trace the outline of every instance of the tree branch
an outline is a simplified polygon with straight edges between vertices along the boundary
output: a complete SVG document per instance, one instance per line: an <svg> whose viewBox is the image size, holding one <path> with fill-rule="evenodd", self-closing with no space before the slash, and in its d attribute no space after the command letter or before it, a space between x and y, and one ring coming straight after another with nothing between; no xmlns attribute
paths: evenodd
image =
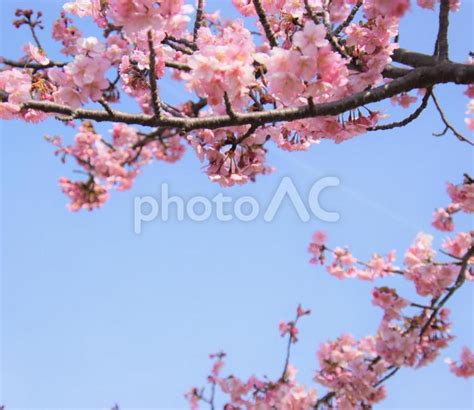
<svg viewBox="0 0 474 410"><path fill-rule="evenodd" d="M349 26L354 19L356 15L363 3L363 0L358 0L357 4L352 8L351 12L344 22L339 25L334 31L334 35L337 35L341 33L345 28Z"/></svg>
<svg viewBox="0 0 474 410"><path fill-rule="evenodd" d="M257 14L265 32L267 38L272 48L277 46L278 44L275 37L274 33L270 25L263 7L260 0L252 0Z"/></svg>
<svg viewBox="0 0 474 410"><path fill-rule="evenodd" d="M448 29L449 27L449 14L450 0L441 0L439 18L439 28L438 35L436 43L435 51L435 55L437 54L439 61L447 61L449 57Z"/></svg>
<svg viewBox="0 0 474 410"><path fill-rule="evenodd" d="M435 132L433 135L438 137L442 136L446 134L448 130L451 130L452 132L460 141L465 142L471 145L474 145L474 143L464 136L454 128L449 121L440 104L435 94L433 93L432 92L431 98L432 98L438 112L439 112L441 119L445 125L445 128L443 132L436 134Z"/></svg>
<svg viewBox="0 0 474 410"><path fill-rule="evenodd" d="M469 261L474 255L474 246L472 246L463 257L462 259L460 271L454 286L448 290L444 297L440 301L438 298L434 299L430 307L418 306L424 309L430 309L432 312L427 321L421 329L419 335L420 341L433 322L440 311L452 297L462 286L466 280L466 272L469 267ZM401 369L401 367L396 366L392 366L387 369L389 372L376 383L372 387L377 387L381 385L398 373ZM324 404L328 404L336 396L335 392L331 391L318 400L314 408L319 409ZM381 360L381 356L379 356L373 360L372 365Z"/></svg>
<svg viewBox="0 0 474 410"><path fill-rule="evenodd" d="M158 94L156 74L156 56L152 36L152 32L150 29L147 34L148 44L150 55L149 60L150 58L150 64L149 77L151 92L153 110L154 110L155 117L159 119L161 116L161 102Z"/></svg>
<svg viewBox="0 0 474 410"><path fill-rule="evenodd" d="M48 68L57 67L63 67L68 64L64 62L55 61L51 61L47 64L44 65L36 63L31 63L19 61L16 61L9 59L1 57L0 59L0 63L2 63L9 66L17 68L21 68L37 70Z"/></svg>
<svg viewBox="0 0 474 410"><path fill-rule="evenodd" d="M432 91L431 89L428 89L425 94L419 107L410 115L401 121L391 123L378 126L368 129L370 131L388 130L405 126L417 119L426 108L428 104Z"/></svg>
<svg viewBox="0 0 474 410"><path fill-rule="evenodd" d="M196 43L198 36L199 29L201 28L203 20L204 10L204 0L198 0L198 7L197 7L195 23L193 33L193 42Z"/></svg>
<svg viewBox="0 0 474 410"><path fill-rule="evenodd" d="M158 118L144 114L133 114L116 111L113 118L105 111L82 109L73 110L69 107L45 101L30 101L22 105L22 109L33 109L48 113L68 115L75 115L76 118L94 120L100 122L108 121L156 127L177 128L187 131L198 129L215 129L224 127L244 125L263 125L267 123L283 122L314 117L338 115L361 106L381 101L401 93L421 88L429 88L437 84L447 83L470 84L474 82L474 66L446 62L433 67L422 67L414 69L404 76L371 90L360 92L333 102L319 104L310 109L309 105L293 108L276 109L260 112L249 112L239 113L238 118L232 118L228 115L220 115L196 118L184 118L166 117Z"/></svg>
<svg viewBox="0 0 474 410"><path fill-rule="evenodd" d="M432 56L416 52L401 48L394 50L392 57L393 61L402 64L415 68L419 67L432 66L439 64L437 58Z"/></svg>

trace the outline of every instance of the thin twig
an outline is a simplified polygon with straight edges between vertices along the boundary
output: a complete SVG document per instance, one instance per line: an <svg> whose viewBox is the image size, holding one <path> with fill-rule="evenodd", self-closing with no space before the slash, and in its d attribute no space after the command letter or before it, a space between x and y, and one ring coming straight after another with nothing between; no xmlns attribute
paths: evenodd
<svg viewBox="0 0 474 410"><path fill-rule="evenodd" d="M262 25L265 32L267 38L272 48L277 46L278 44L273 31L268 20L264 9L260 0L253 0L253 3L261 24Z"/></svg>
<svg viewBox="0 0 474 410"><path fill-rule="evenodd" d="M461 268L458 276L456 280L455 284L439 302L434 308L432 313L420 332L420 340L427 331L439 312L449 300L456 292L465 283L466 279L466 271L469 266L469 261L474 255L474 246L469 249L469 250L464 256L462 262Z"/></svg>
<svg viewBox="0 0 474 410"><path fill-rule="evenodd" d="M235 111L234 111L229 97L227 92L224 92L224 100L227 114L228 114L230 118L235 119L237 119L237 115Z"/></svg>
<svg viewBox="0 0 474 410"><path fill-rule="evenodd" d="M376 126L368 129L368 131L372 131L387 130L402 127L407 125L417 119L426 108L428 104L432 91L431 89L428 89L425 94L419 107L410 115L404 119L404 120L387 124Z"/></svg>
<svg viewBox="0 0 474 410"><path fill-rule="evenodd" d="M253 125L236 141L236 144L240 144L248 138L253 135L258 128L258 126L257 125Z"/></svg>
<svg viewBox="0 0 474 410"><path fill-rule="evenodd" d="M358 0L357 4L353 7L351 12L344 22L339 25L333 32L336 36L341 33L344 29L348 27L354 19L356 15L363 3L363 0Z"/></svg>
<svg viewBox="0 0 474 410"><path fill-rule="evenodd" d="M149 76L151 92L153 110L156 118L161 118L161 102L159 98L157 86L156 71L156 57L151 30L149 30L147 34L148 36L148 44L150 55L150 65Z"/></svg>
<svg viewBox="0 0 474 410"><path fill-rule="evenodd" d="M36 33L34 24L32 20L31 21L31 17L32 16L28 17L28 25L30 29L33 39L36 45L40 50L44 50L38 38Z"/></svg>
<svg viewBox="0 0 474 410"><path fill-rule="evenodd" d="M161 42L169 46L175 50L187 55L191 55L193 54L193 50L174 43L173 44L172 40L168 37Z"/></svg>
<svg viewBox="0 0 474 410"><path fill-rule="evenodd" d="M193 39L194 43L196 43L198 36L199 29L201 28L203 22L204 10L204 0L198 0L198 7L197 7L195 23L193 33Z"/></svg>
<svg viewBox="0 0 474 410"><path fill-rule="evenodd" d="M334 34L332 30L330 19L330 15L328 10L329 4L329 0L325 0L323 3L323 10L322 15L323 19L323 23L327 31L326 39L327 39L335 50L344 57L349 57L343 46L339 42L338 38ZM308 0L306 0L306 4L308 4L308 8L311 9L309 5Z"/></svg>
<svg viewBox="0 0 474 410"><path fill-rule="evenodd" d="M64 62L52 61L51 61L47 64L31 63L27 62L17 61L5 58L0 58L0 63L2 63L9 66L17 68L21 68L37 70L55 67L63 67L68 64Z"/></svg>
<svg viewBox="0 0 474 410"><path fill-rule="evenodd" d="M164 63L166 67L182 71L189 72L191 71L191 67L188 65L176 62L168 61Z"/></svg>
<svg viewBox="0 0 474 410"><path fill-rule="evenodd" d="M375 388L379 386L395 375L400 369L400 367L395 367L393 370L384 377L377 382L373 387L375 387Z"/></svg>
<svg viewBox="0 0 474 410"><path fill-rule="evenodd" d="M115 116L115 114L113 110L108 103L104 98L102 98L98 101L102 107L113 117Z"/></svg>
<svg viewBox="0 0 474 410"><path fill-rule="evenodd" d="M441 136L445 135L448 130L451 130L452 132L460 141L465 142L471 145L474 145L474 143L464 136L454 128L449 121L446 116L434 92L431 95L431 96L443 122L445 124L445 128L443 132L437 134L435 133L432 135L437 136Z"/></svg>

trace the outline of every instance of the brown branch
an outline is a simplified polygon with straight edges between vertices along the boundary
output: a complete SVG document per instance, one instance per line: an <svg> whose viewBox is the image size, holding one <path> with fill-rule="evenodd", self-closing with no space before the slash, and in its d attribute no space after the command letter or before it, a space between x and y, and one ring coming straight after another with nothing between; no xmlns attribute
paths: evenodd
<svg viewBox="0 0 474 410"><path fill-rule="evenodd" d="M429 328L436 316L439 312L450 299L462 286L466 280L466 271L469 266L469 261L474 255L474 246L469 249L462 259L460 272L454 285L439 302L436 306L433 306L433 311L428 320L423 327L420 333L420 340Z"/></svg>
<svg viewBox="0 0 474 410"><path fill-rule="evenodd" d="M99 102L101 106L105 109L107 113L113 117L115 116L115 114L113 110L108 103L104 98L102 98L97 102Z"/></svg>
<svg viewBox="0 0 474 410"><path fill-rule="evenodd" d="M262 5L260 0L252 0L254 5L254 7L265 32L267 38L272 48L277 46L278 44L273 31L268 20L264 9Z"/></svg>
<svg viewBox="0 0 474 410"><path fill-rule="evenodd" d="M67 62L55 61L50 61L48 64L44 65L36 63L17 61L11 59L0 57L0 62L11 67L18 68L38 70L56 67L62 68L68 64ZM191 71L191 67L189 65L173 61L166 61L165 64L166 67L178 70L187 72Z"/></svg>
<svg viewBox="0 0 474 410"><path fill-rule="evenodd" d="M437 58L432 56L416 52L401 48L394 50L392 57L393 61L402 64L416 68L418 67L433 66L439 63L438 62Z"/></svg>
<svg viewBox="0 0 474 410"><path fill-rule="evenodd" d="M441 120L442 120L445 125L445 128L443 132L439 133L433 133L433 135L438 137L442 136L446 134L448 130L452 130L451 131L460 141L465 142L471 145L474 145L474 143L455 129L455 127L450 123L439 102L435 94L433 93L432 92L431 98L432 98L438 112L439 112Z"/></svg>
<svg viewBox="0 0 474 410"><path fill-rule="evenodd" d="M329 0L325 0L323 3L323 11L322 15L323 19L323 23L327 31L326 39L327 39L335 50L344 57L349 57L344 48L339 42L338 38L333 33L331 24L330 19L330 15L328 10L329 4ZM307 1L305 2L309 5Z"/></svg>
<svg viewBox="0 0 474 410"><path fill-rule="evenodd" d="M329 404L330 400L332 400L336 395L336 393L334 392L330 392L326 394L326 395L319 399L314 407L316 410L320 408L323 404Z"/></svg>
<svg viewBox="0 0 474 410"><path fill-rule="evenodd" d="M244 125L263 125L267 123L282 122L321 116L331 116L338 115L361 106L378 102L402 93L421 88L429 88L437 84L447 83L470 84L474 82L474 66L446 62L433 67L422 67L414 69L406 75L391 82L367 91L360 92L333 102L318 104L311 110L309 105L292 108L276 109L259 112L241 112L235 120L228 115L222 115L194 118L184 118L166 117L158 118L144 114L133 114L116 111L114 119L105 111L82 109L74 110L66 106L44 101L30 101L22 105L22 109L33 109L48 113L71 115L75 114L76 118L94 120L100 122L108 121L156 127L176 128L188 131L199 129L215 129L224 127Z"/></svg>
<svg viewBox="0 0 474 410"><path fill-rule="evenodd" d="M32 35L34 41L39 50L43 50L43 48L39 39L37 36L35 28L37 25L41 23L39 17L40 19L40 15L38 12L37 16L37 20L35 21L32 20L32 14L28 15L24 14L24 15L26 19L26 24L28 25Z"/></svg>
<svg viewBox="0 0 474 410"><path fill-rule="evenodd" d="M11 67L29 69L37 70L55 67L63 67L68 64L64 62L54 61L50 61L48 64L42 65L43 64L24 62L20 61L16 61L2 57L1 59L0 57L0 63L2 63Z"/></svg>
<svg viewBox="0 0 474 410"><path fill-rule="evenodd" d="M441 0L439 18L439 29L436 44L435 53L440 61L444 61L448 60L449 56L448 30L449 26L449 14L450 0Z"/></svg>
<svg viewBox="0 0 474 410"><path fill-rule="evenodd" d="M168 33L166 39L175 43L176 43L184 45L190 49L195 51L197 48L196 44L192 41L188 40L185 38L177 38L169 34Z"/></svg>
<svg viewBox="0 0 474 410"><path fill-rule="evenodd" d="M191 55L193 54L193 50L189 48L183 47L180 45L173 43L171 39L168 37L161 42L164 44L169 46L175 50L176 51L178 51L184 54Z"/></svg>
<svg viewBox="0 0 474 410"><path fill-rule="evenodd" d="M166 67L182 71L189 72L191 71L191 67L185 64L180 63L176 62L168 61L164 63Z"/></svg>
<svg viewBox="0 0 474 410"><path fill-rule="evenodd" d="M336 36L341 33L344 29L348 27L354 19L356 15L363 3L363 0L358 0L357 4L352 8L351 12L343 23L340 24L333 32Z"/></svg>
<svg viewBox="0 0 474 410"><path fill-rule="evenodd" d="M313 12L312 6L309 4L309 0L304 0L305 9L308 16L315 24L319 24L322 22L318 20L318 18Z"/></svg>
<svg viewBox="0 0 474 410"><path fill-rule="evenodd" d="M393 370L381 379L374 385L374 387L378 387L379 386L388 380L396 374L401 368L399 367L395 367Z"/></svg>
<svg viewBox="0 0 474 410"><path fill-rule="evenodd" d="M203 22L204 10L204 0L198 0L198 5L196 13L196 18L193 33L193 39L194 43L196 43L198 36L199 29L201 28Z"/></svg>
<svg viewBox="0 0 474 410"><path fill-rule="evenodd" d="M152 36L152 32L150 29L147 34L148 45L150 54L150 64L149 77L151 92L153 110L154 110L155 117L159 119L161 116L161 102L158 94L156 74L156 56Z"/></svg>
<svg viewBox="0 0 474 410"><path fill-rule="evenodd" d="M391 123L377 126L368 129L368 131L372 131L387 130L402 127L407 125L417 119L426 108L428 104L432 91L431 89L428 89L425 94L419 107L410 115L401 121Z"/></svg>
<svg viewBox="0 0 474 410"><path fill-rule="evenodd" d="M240 144L252 135L253 135L258 128L258 126L254 125L252 125L241 137L240 136L236 142L236 145Z"/></svg>
<svg viewBox="0 0 474 410"><path fill-rule="evenodd" d="M226 110L227 113L230 118L236 120L238 116L236 112L234 111L230 100L227 92L224 92L224 99Z"/></svg>

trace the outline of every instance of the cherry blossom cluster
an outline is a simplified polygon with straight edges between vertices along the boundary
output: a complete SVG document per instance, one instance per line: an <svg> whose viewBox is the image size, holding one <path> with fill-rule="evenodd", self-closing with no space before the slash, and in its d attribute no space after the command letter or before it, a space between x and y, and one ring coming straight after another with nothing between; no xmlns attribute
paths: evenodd
<svg viewBox="0 0 474 410"><path fill-rule="evenodd" d="M294 321L280 323L280 332L282 337L288 336L288 345L287 356L283 372L280 378L275 382L251 376L246 380L242 380L234 376L222 377L221 373L224 363L225 354L221 352L210 356L214 361L211 373L208 377L208 382L211 386L211 392L208 396L204 389L192 388L185 396L192 410L197 410L201 402L207 403L213 408L217 399L218 390L227 399L223 407L227 410L235 410L243 408L250 409L269 409L276 408L284 410L297 409L308 409L314 407L317 402L317 395L315 389L309 389L296 381L297 371L289 362L291 344L296 343L298 330L296 326L298 321L304 316L309 315L310 311L298 306L296 317Z"/></svg>
<svg viewBox="0 0 474 410"><path fill-rule="evenodd" d="M317 353L319 367L313 380L327 390L323 395L314 390L296 382L296 369L290 363L291 346L298 341L298 320L312 312L298 306L296 320L279 323L280 336L289 338L283 374L276 381L260 380L255 376L242 380L233 375L226 377L221 376L224 354L212 355L215 362L208 382L211 388L208 394L205 389L192 388L186 395L191 409L198 409L200 403L208 403L213 409L217 402L224 402L224 409L270 409L275 408L286 410L328 409L332 408L352 410L369 408L387 397L387 391L384 383L403 368L420 368L433 362L454 338L451 331L450 311L445 305L458 289L474 279L474 232L460 232L444 241L443 248L448 261L437 261L432 246L433 237L421 232L404 255L404 269L394 266L395 252L390 252L386 258L375 254L369 262L362 262L352 256L347 248L328 249L326 234L318 231L314 235L309 247L312 264L326 265L328 272L340 279L355 277L364 280L375 280L390 275L402 276L414 284L417 295L428 300L413 302L398 294L396 289L385 286L375 287L372 292L372 304L383 310L382 319L375 334L358 340L349 334L343 334L335 340L323 343ZM464 183L459 185L448 184L448 194L461 212L473 213L471 192L474 185L474 181L466 175ZM464 347L458 362L446 358L452 373L459 377L468 378L474 376L474 354L468 347ZM329 252L334 260L329 264L326 256Z"/></svg>
<svg viewBox="0 0 474 410"><path fill-rule="evenodd" d="M65 162L68 157L72 157L80 168L81 172L88 176L87 181L73 182L63 176L60 180L60 185L63 191L71 200L69 207L73 212L82 209L91 210L99 207L109 198L109 190L114 188L120 191L129 189L132 185L142 166L150 163L153 159L171 162L179 160L184 152L179 137L169 133L164 133L157 139L145 145L142 141L148 137L140 136L140 132L135 129L124 124L116 124L111 131L111 138L107 139L97 133L90 122L84 122L79 128L72 145L63 145L61 138L57 137L47 138L56 148L56 154Z"/></svg>

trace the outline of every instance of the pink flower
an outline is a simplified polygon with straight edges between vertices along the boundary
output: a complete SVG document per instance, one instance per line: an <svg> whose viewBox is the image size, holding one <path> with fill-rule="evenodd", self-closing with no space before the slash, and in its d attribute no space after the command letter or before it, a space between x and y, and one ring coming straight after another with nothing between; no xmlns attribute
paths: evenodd
<svg viewBox="0 0 474 410"><path fill-rule="evenodd" d="M358 341L350 335L342 335L336 341L323 343L318 352L320 368L315 377L316 381L335 393L337 409L356 409L361 408L365 405L379 403L385 396L385 391L383 387L377 385L377 381L381 378L388 368L388 364L383 360L374 361L377 355L374 337L368 337Z"/></svg>
<svg viewBox="0 0 474 410"><path fill-rule="evenodd" d="M297 47L306 55L311 57L315 57L319 48L327 46L330 43L326 39L327 30L322 23L317 25L310 19L305 25L302 31L299 31L294 34L293 41L293 45Z"/></svg>
<svg viewBox="0 0 474 410"><path fill-rule="evenodd" d="M189 404L191 410L197 410L199 409L200 395L199 390L196 388L192 388L190 391L185 394L185 398L186 398Z"/></svg>
<svg viewBox="0 0 474 410"><path fill-rule="evenodd" d="M398 367L403 366L407 366L411 367L415 365L417 358L417 345L419 338L418 333L413 331L406 333L404 329L384 321L379 330L377 337L377 353L388 363Z"/></svg>
<svg viewBox="0 0 474 410"><path fill-rule="evenodd" d="M99 41L96 37L89 37L85 38L80 38L77 43L78 52L86 56L91 57L98 57L104 54L105 50L105 45Z"/></svg>
<svg viewBox="0 0 474 410"><path fill-rule="evenodd" d="M316 231L313 236L312 241L309 246L308 250L312 255L312 259L311 257L310 263L314 264L321 263L323 266L325 259L324 252L327 239L326 233L321 231Z"/></svg>
<svg viewBox="0 0 474 410"><path fill-rule="evenodd" d="M296 327L294 322L286 322L282 321L279 325L279 329L281 337L283 337L287 334L289 334L292 343L296 343L298 340L297 336L299 332L298 328Z"/></svg>
<svg viewBox="0 0 474 410"><path fill-rule="evenodd" d="M332 275L340 279L352 278L358 276L359 270L355 266L357 259L352 256L348 249L344 249L337 247L332 254L334 258L332 264L327 267L327 271Z"/></svg>
<svg viewBox="0 0 474 410"><path fill-rule="evenodd" d="M454 227L453 219L451 213L449 213L447 209L443 208L439 208L434 212L433 216L432 225L439 230L448 232L453 231Z"/></svg>
<svg viewBox="0 0 474 410"><path fill-rule="evenodd" d="M301 307L301 305L299 305L297 309L297 317L298 319L304 316L309 315L311 314L311 310L306 310Z"/></svg>
<svg viewBox="0 0 474 410"><path fill-rule="evenodd" d="M81 92L87 97L97 102L102 96L102 92L109 87L109 82L104 75L110 66L110 62L106 59L99 56L93 57L89 57L82 55L77 55L74 61L66 66L64 70L73 80L76 86L80 88Z"/></svg>
<svg viewBox="0 0 474 410"><path fill-rule="evenodd" d="M391 98L392 103L400 105L403 108L409 108L411 104L415 103L417 101L417 97L408 95L407 93L403 93Z"/></svg>
<svg viewBox="0 0 474 410"><path fill-rule="evenodd" d="M72 25L72 20L66 16L64 12L62 12L60 18L56 20L53 24L53 31L52 35L53 39L61 42L63 46L61 53L68 55L74 55L77 51L76 45L78 40L83 36L80 31Z"/></svg>
<svg viewBox="0 0 474 410"><path fill-rule="evenodd" d="M414 282L415 284L417 293L422 296L429 296L438 297L445 289L453 284L459 274L459 266L449 264L447 265L437 265L430 263L421 264L421 263L414 266L407 270L405 274L405 278Z"/></svg>
<svg viewBox="0 0 474 410"><path fill-rule="evenodd" d="M34 98L31 93L32 85L32 81L30 75L17 69L8 70L0 71L0 90L6 93L9 96L7 102L0 103L0 118L7 120L17 118L22 118L27 121L35 120L34 114L31 109L22 115L20 111L20 105ZM38 113L39 115L38 120L44 119L46 114Z"/></svg>
<svg viewBox="0 0 474 410"><path fill-rule="evenodd" d="M83 182L73 182L63 176L59 181L60 186L62 190L70 199L70 203L68 207L71 211L76 212L82 209L92 210L96 208L100 208L107 200L109 196L107 190L94 182L95 181Z"/></svg>
<svg viewBox="0 0 474 410"><path fill-rule="evenodd" d="M401 18L406 12L410 6L410 0L366 0L364 3L364 7L367 17L372 18L379 16L383 16Z"/></svg>
<svg viewBox="0 0 474 410"><path fill-rule="evenodd" d="M413 267L427 263L431 261L435 254L434 250L432 249L432 245L433 237L422 232L417 235L414 243L411 246L406 253L404 261L405 265L409 267Z"/></svg>
<svg viewBox="0 0 474 410"><path fill-rule="evenodd" d="M451 255L459 258L463 258L471 247L474 245L474 238L473 240L474 231L469 232L471 233L463 232L459 233L455 238L447 238L443 243L443 249Z"/></svg>
<svg viewBox="0 0 474 410"><path fill-rule="evenodd" d="M474 354L468 347L464 347L462 350L460 362L459 364L448 359L447 361L450 365L450 369L452 373L453 373L458 377L469 378L474 376Z"/></svg>
<svg viewBox="0 0 474 410"><path fill-rule="evenodd" d="M37 47L30 43L28 43L24 48L24 50L29 58L30 59L42 65L47 65L51 62L50 61L45 54L44 50Z"/></svg>
<svg viewBox="0 0 474 410"><path fill-rule="evenodd" d="M448 193L454 203L459 204L461 208L464 212L470 213L474 213L474 183L469 180L463 184L456 186L452 184L448 184Z"/></svg>
<svg viewBox="0 0 474 410"><path fill-rule="evenodd" d="M254 70L253 66L255 46L250 33L239 21L228 25L215 36L209 28L201 28L198 39L198 51L189 57L188 63L193 69L191 73L184 76L188 83L188 87L194 89L199 96L208 98L210 104L221 112L225 112L224 99L224 93L227 93L234 110L240 110L248 101L248 95L249 87L255 83Z"/></svg>
<svg viewBox="0 0 474 410"><path fill-rule="evenodd" d="M367 264L367 269L363 271L360 271L359 276L360 279L372 280L383 277L391 275L396 268L393 264L395 260L395 251L391 251L385 259L380 255L374 254L371 259Z"/></svg>
<svg viewBox="0 0 474 410"><path fill-rule="evenodd" d="M396 290L385 287L381 288L375 288L372 293L373 297L372 302L375 306L381 307L384 311L384 321L390 321L394 319L401 319L401 310L409 305L408 301L397 294Z"/></svg>
<svg viewBox="0 0 474 410"><path fill-rule="evenodd" d="M420 7L428 9L434 9L435 1L436 0L417 0L417 3Z"/></svg>

